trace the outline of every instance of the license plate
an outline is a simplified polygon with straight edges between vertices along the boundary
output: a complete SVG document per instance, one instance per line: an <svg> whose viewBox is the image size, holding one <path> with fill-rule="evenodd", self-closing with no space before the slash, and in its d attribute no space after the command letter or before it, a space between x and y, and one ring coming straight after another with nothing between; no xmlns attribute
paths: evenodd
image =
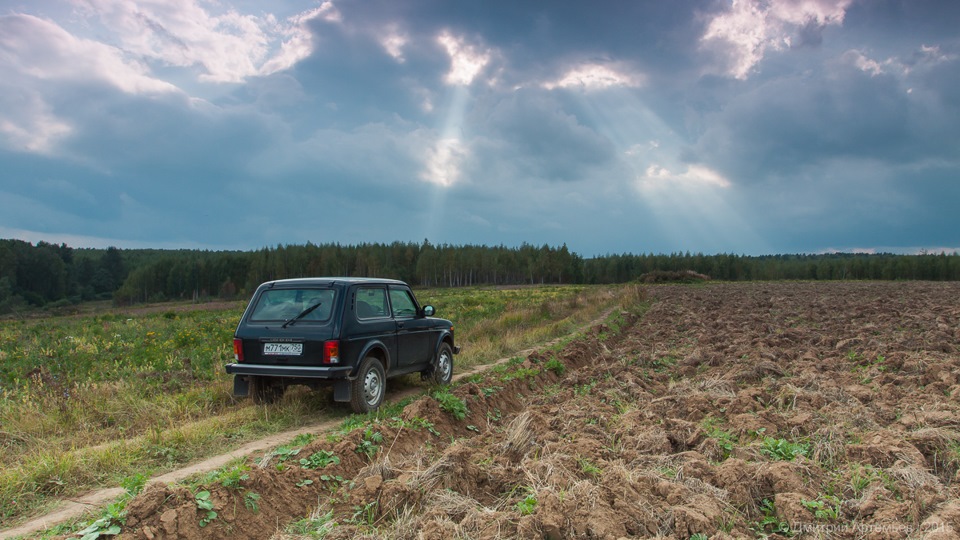
<svg viewBox="0 0 960 540"><path fill-rule="evenodd" d="M263 355L277 355L298 356L302 354L303 347L303 343L264 343Z"/></svg>

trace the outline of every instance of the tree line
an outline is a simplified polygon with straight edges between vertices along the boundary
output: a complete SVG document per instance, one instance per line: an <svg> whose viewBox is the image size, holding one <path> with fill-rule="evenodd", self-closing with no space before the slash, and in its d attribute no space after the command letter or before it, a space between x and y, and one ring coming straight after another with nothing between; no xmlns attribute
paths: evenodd
<svg viewBox="0 0 960 540"><path fill-rule="evenodd" d="M751 256L728 254L609 254L587 259L563 247L524 245L518 247L461 245L403 242L350 245L330 244L283 245L251 251L229 251L71 248L67 245L0 239L0 312L8 312L20 306L63 306L91 300L111 299L119 304L181 299L230 298L248 295L262 282L276 279L311 276L364 276L397 278L417 286L445 287L534 284L603 284L629 282L649 272L692 270L718 280L960 280L960 256L957 252L913 255L836 253Z"/></svg>

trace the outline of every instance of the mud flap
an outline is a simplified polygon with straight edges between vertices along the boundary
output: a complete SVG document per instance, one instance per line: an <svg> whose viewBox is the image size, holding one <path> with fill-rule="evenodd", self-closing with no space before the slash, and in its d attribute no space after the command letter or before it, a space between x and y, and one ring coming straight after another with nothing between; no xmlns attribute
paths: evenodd
<svg viewBox="0 0 960 540"><path fill-rule="evenodd" d="M247 376L235 375L234 378L234 382L233 395L237 397L243 397L249 395L249 379Z"/></svg>
<svg viewBox="0 0 960 540"><path fill-rule="evenodd" d="M346 379L339 379L334 382L333 389L333 398L335 402L351 402L351 381Z"/></svg>

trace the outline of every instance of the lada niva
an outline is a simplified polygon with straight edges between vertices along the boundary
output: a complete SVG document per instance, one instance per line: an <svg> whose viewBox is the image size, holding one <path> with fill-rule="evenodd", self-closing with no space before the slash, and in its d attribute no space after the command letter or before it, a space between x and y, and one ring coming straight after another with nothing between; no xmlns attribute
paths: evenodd
<svg viewBox="0 0 960 540"><path fill-rule="evenodd" d="M257 402L271 402L281 397L286 388L293 385L305 385L314 389L332 385L334 402L349 402L353 410L360 413L376 410L383 401L387 378L419 372L423 378L437 384L450 384L453 373L453 356L461 350L454 342L454 327L450 321L433 317L435 310L431 305L421 306L409 286L401 281L387 279L330 277L277 280L264 283L257 288L242 316L234 336L235 362L226 365L226 372L234 375L234 396L251 396Z"/></svg>

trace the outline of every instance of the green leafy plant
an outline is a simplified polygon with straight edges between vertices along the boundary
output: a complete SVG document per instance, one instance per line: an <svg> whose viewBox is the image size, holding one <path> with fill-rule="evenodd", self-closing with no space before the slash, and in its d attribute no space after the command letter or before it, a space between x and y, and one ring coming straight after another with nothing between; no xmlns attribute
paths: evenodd
<svg viewBox="0 0 960 540"><path fill-rule="evenodd" d="M801 455L808 457L810 450L810 444L795 443L782 439L776 439L765 436L760 452L775 460L790 461Z"/></svg>
<svg viewBox="0 0 960 540"><path fill-rule="evenodd" d="M853 493L854 497L859 498L870 484L879 478L878 471L871 465L862 465L855 463L851 469L850 474L850 486Z"/></svg>
<svg viewBox="0 0 960 540"><path fill-rule="evenodd" d="M719 422L716 418L708 417L702 421L702 427L709 437L715 440L720 453L719 460L723 461L729 458L732 454L738 440L737 437L728 431L722 429L717 425Z"/></svg>
<svg viewBox="0 0 960 540"><path fill-rule="evenodd" d="M354 513L349 521L353 523L365 524L372 527L375 524L378 504L377 501L373 501L362 506L353 506Z"/></svg>
<svg viewBox="0 0 960 540"><path fill-rule="evenodd" d="M602 470L596 465L589 460L581 457L578 461L581 471L593 477L597 478L602 474Z"/></svg>
<svg viewBox="0 0 960 540"><path fill-rule="evenodd" d="M254 492L246 492L244 495L244 503L246 507L254 512L259 512L259 500L262 499L260 495Z"/></svg>
<svg viewBox="0 0 960 540"><path fill-rule="evenodd" d="M271 452L268 457L276 457L277 461L275 468L282 471L285 467L285 462L292 457L296 456L301 452L302 448L293 448L286 446L281 446Z"/></svg>
<svg viewBox="0 0 960 540"><path fill-rule="evenodd" d="M242 482L249 479L247 472L250 468L245 464L241 464L234 467L217 470L208 475L206 479L207 482L218 482L228 489L240 489Z"/></svg>
<svg viewBox="0 0 960 540"><path fill-rule="evenodd" d="M337 526L337 522L333 520L333 511L331 510L325 514L314 517L303 519L293 523L287 527L288 532L295 534L308 537L315 540L320 540L324 538Z"/></svg>
<svg viewBox="0 0 960 540"><path fill-rule="evenodd" d="M295 436L291 444L294 446L302 447L307 445L315 440L317 436L312 433L301 433Z"/></svg>
<svg viewBox="0 0 960 540"><path fill-rule="evenodd" d="M522 500L515 505L515 507L522 516L533 514L538 503L535 493L529 492Z"/></svg>
<svg viewBox="0 0 960 540"><path fill-rule="evenodd" d="M665 357L653 360L651 364L655 372L660 373L664 372L669 369L673 367L677 364L678 360L675 356L666 356Z"/></svg>
<svg viewBox="0 0 960 540"><path fill-rule="evenodd" d="M96 540L101 536L112 536L119 535L121 531L121 526L113 521L110 517L105 517L95 521L84 529L74 534L80 536L81 540Z"/></svg>
<svg viewBox="0 0 960 540"><path fill-rule="evenodd" d="M441 436L440 432L435 428L435 424L428 420L422 417L417 416L412 419L408 422L410 427L417 429L425 428L432 434L438 437Z"/></svg>
<svg viewBox="0 0 960 540"><path fill-rule="evenodd" d="M565 364L561 361L555 357L551 357L550 359L543 364L544 369L551 371L558 375L563 375L566 369Z"/></svg>
<svg viewBox="0 0 960 540"><path fill-rule="evenodd" d="M367 427L361 441L357 446L355 450L358 453L366 455L369 459L379 451L380 445L383 441L383 435L378 431L373 431L372 427Z"/></svg>
<svg viewBox="0 0 960 540"><path fill-rule="evenodd" d="M195 494L195 503L198 509L207 513L200 519L199 526L204 527L214 520L217 519L218 515L214 508L213 502L210 498L211 496L210 492L206 490L202 490Z"/></svg>
<svg viewBox="0 0 960 540"><path fill-rule="evenodd" d="M599 381L593 380L588 383L581 385L576 386L574 389L574 393L579 396L584 396L590 393Z"/></svg>
<svg viewBox="0 0 960 540"><path fill-rule="evenodd" d="M307 458L300 459L301 466L306 469L323 469L330 465L335 465L340 463L340 458L331 452L325 450L321 450L312 454Z"/></svg>
<svg viewBox="0 0 960 540"><path fill-rule="evenodd" d="M787 536L792 536L792 532L788 523L783 521L778 517L774 502L769 499L763 499L759 508L762 514L759 520L754 522L750 527L758 534L756 535L765 537L769 534L781 534Z"/></svg>
<svg viewBox="0 0 960 540"><path fill-rule="evenodd" d="M440 408L453 416L456 420L463 420L469 412L465 401L451 393L445 388L433 392L432 396L439 404Z"/></svg>
<svg viewBox="0 0 960 540"><path fill-rule="evenodd" d="M801 503L804 507L813 512L816 518L822 520L834 521L838 519L840 515L841 500L838 497L830 495L823 495L816 500L801 500Z"/></svg>
<svg viewBox="0 0 960 540"><path fill-rule="evenodd" d="M107 505L102 516L80 531L69 534L71 537L79 535L81 540L95 540L102 536L111 536L118 535L125 520L126 514L125 508L127 503L134 495L128 491L125 495L121 496L117 501ZM58 535L56 526L50 531Z"/></svg>
<svg viewBox="0 0 960 540"><path fill-rule="evenodd" d="M487 387L481 387L481 393L486 397L492 396L504 387L500 386L489 386Z"/></svg>
<svg viewBox="0 0 960 540"><path fill-rule="evenodd" d="M516 380L521 380L533 378L540 373L540 368L518 368L509 372L508 372L501 376L501 380L506 382Z"/></svg>
<svg viewBox="0 0 960 540"><path fill-rule="evenodd" d="M137 473L133 475L123 478L120 482L120 486L131 496L135 496L141 492L149 478L145 474Z"/></svg>

